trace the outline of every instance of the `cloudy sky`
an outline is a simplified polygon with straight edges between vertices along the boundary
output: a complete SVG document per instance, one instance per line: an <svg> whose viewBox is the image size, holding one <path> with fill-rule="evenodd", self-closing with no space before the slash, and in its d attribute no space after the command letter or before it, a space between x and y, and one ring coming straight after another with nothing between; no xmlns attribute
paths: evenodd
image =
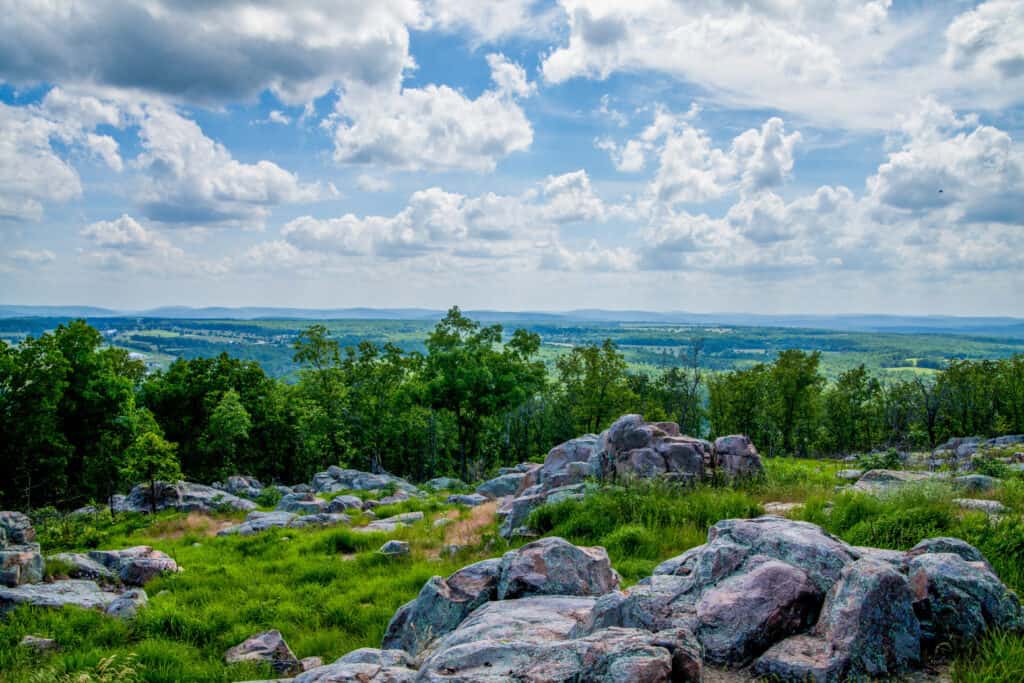
<svg viewBox="0 0 1024 683"><path fill-rule="evenodd" d="M163 305L410 306L561 310L582 307L704 311L1024 314L1024 1L973 2L918 0L373 0L0 0L0 303L88 304L127 308Z"/></svg>

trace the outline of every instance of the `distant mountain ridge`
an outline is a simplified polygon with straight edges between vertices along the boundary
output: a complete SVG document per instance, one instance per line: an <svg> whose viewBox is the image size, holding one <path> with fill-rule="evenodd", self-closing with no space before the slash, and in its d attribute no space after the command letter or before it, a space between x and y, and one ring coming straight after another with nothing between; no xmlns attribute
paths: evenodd
<svg viewBox="0 0 1024 683"><path fill-rule="evenodd" d="M464 311L469 317L486 322L527 321L563 324L575 322L604 323L706 325L824 329L836 331L965 334L991 335L1024 338L1024 318L1004 317L914 316L873 314L850 314L838 315L661 312L634 310L577 309L561 312L476 310ZM424 308L378 308L362 307L327 309L310 309L279 307L205 307L168 306L138 311L119 310L89 306L56 306L0 305L0 318L38 317L53 318L147 318L209 320L216 319L252 320L265 319L322 320L343 319L432 321L443 317L445 310Z"/></svg>

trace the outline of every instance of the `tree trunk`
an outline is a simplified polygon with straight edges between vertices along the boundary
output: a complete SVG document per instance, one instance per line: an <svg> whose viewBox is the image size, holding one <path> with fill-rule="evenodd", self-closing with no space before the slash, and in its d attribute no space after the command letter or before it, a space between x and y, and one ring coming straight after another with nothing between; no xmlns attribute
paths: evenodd
<svg viewBox="0 0 1024 683"><path fill-rule="evenodd" d="M156 501L156 481L151 479L150 484L150 492L151 496L150 501L151 508L151 512L154 516L157 512Z"/></svg>

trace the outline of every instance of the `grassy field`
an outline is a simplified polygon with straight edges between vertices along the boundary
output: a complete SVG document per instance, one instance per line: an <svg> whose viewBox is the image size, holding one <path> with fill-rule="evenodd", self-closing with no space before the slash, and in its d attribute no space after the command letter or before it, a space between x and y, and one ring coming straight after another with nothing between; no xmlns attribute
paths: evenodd
<svg viewBox="0 0 1024 683"><path fill-rule="evenodd" d="M216 530L240 517L163 513L151 521L143 516L99 517L87 522L45 521L38 527L45 552L149 544L172 555L185 571L148 584L149 604L133 622L117 621L92 612L70 609L55 611L20 609L0 625L0 681L57 681L74 672L93 672L107 660L109 668L126 667L108 680L145 681L232 681L270 676L266 669L224 666L223 651L262 629L278 628L299 657L322 656L327 662L356 647L377 646L395 608L414 597L430 575L445 575L477 559L499 555L511 546L496 535L492 504L471 510L450 508L437 496L377 510L380 516L417 509L425 511L424 521L390 535L410 542L413 551L408 559L390 560L375 552L387 537L340 528L317 530L277 530L251 537L214 537ZM1013 511L996 522L979 513L963 513L953 504L951 489L931 485L883 499L834 491L839 463L790 459L769 459L765 478L734 489L708 485L686 490L650 483L598 490L582 502L568 501L538 510L531 521L545 534L562 536L578 544L603 545L628 585L649 574L658 563L704 541L708 527L720 519L759 515L768 501L805 503L792 515L818 524L851 543L906 550L923 538L940 535L958 536L981 548L1003 580L1018 592L1024 589L1024 481L1013 479L992 495ZM951 664L956 681L1012 681L1024 674L1024 637L996 633ZM63 647L42 664L15 645L26 633L55 638ZM469 546L456 557L441 557L441 545L454 542ZM451 517L449 525L435 529L435 518Z"/></svg>

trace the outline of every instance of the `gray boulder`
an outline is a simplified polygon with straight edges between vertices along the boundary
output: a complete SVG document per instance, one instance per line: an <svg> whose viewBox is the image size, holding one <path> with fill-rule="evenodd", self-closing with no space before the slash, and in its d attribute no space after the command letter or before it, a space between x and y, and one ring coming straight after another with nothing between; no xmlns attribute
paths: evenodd
<svg viewBox="0 0 1024 683"><path fill-rule="evenodd" d="M926 554L941 554L950 553L958 555L967 562L978 562L982 563L991 570L991 566L980 550L960 539L949 537L933 537L922 541L906 552L906 558L911 558Z"/></svg>
<svg viewBox="0 0 1024 683"><path fill-rule="evenodd" d="M275 629L257 634L228 650L225 654L224 659L227 664L247 662L267 663L278 675L289 675L301 673L301 664L284 640L281 632Z"/></svg>
<svg viewBox="0 0 1024 683"><path fill-rule="evenodd" d="M763 475L764 469L759 454L750 439L743 435L722 436L715 440L714 449L716 467L731 479Z"/></svg>
<svg viewBox="0 0 1024 683"><path fill-rule="evenodd" d="M12 587L24 584L38 583L43 580L45 569L45 563L40 551L39 545L35 543L25 543L23 544L10 544L0 550L0 585Z"/></svg>
<svg viewBox="0 0 1024 683"><path fill-rule="evenodd" d="M363 509L363 501L356 496L348 495L340 495L330 500L324 508L324 511L330 513L342 513L350 510L359 511Z"/></svg>
<svg viewBox="0 0 1024 683"><path fill-rule="evenodd" d="M450 477L437 477L424 483L422 487L432 491L444 491L464 488L466 485L462 480Z"/></svg>
<svg viewBox="0 0 1024 683"><path fill-rule="evenodd" d="M248 511L255 510L257 506L253 502L212 487L186 482L169 483L157 482L156 489L156 510L172 509L183 512L213 513L225 509L239 511ZM114 497L114 511L121 512L149 513L151 509L150 500L150 488L148 484L141 484L134 487L126 497Z"/></svg>
<svg viewBox="0 0 1024 683"><path fill-rule="evenodd" d="M489 559L470 565L452 574L446 579L435 576L424 585L416 599L402 606L393 617L387 628L382 644L382 648L402 650L416 657L431 641L452 631L476 608L496 598L498 582L501 570L501 559Z"/></svg>
<svg viewBox="0 0 1024 683"><path fill-rule="evenodd" d="M275 508L275 512L287 512L299 514L315 514L325 510L328 501L315 497L312 493L292 493L282 497Z"/></svg>
<svg viewBox="0 0 1024 683"><path fill-rule="evenodd" d="M408 481L387 473L374 474L357 470L345 469L335 466L331 466L326 471L318 473L314 476L310 486L315 493L330 493L346 490L356 490L369 491L393 488L403 490L412 495L419 496L423 493ZM297 492L299 487L294 487Z"/></svg>
<svg viewBox="0 0 1024 683"><path fill-rule="evenodd" d="M896 490L909 484L913 484L932 480L936 478L935 474L930 472L878 469L874 469L866 472L852 487L856 490L873 494L885 494Z"/></svg>
<svg viewBox="0 0 1024 683"><path fill-rule="evenodd" d="M964 510L976 511L980 511L990 515L998 515L1008 513L1010 509L998 501L993 500L966 498L955 498L952 502Z"/></svg>
<svg viewBox="0 0 1024 683"><path fill-rule="evenodd" d="M538 540L505 554L502 559L501 574L497 590L497 600L505 600L536 595L598 596L617 589L621 579L611 566L605 548L596 547L578 547L556 536Z"/></svg>
<svg viewBox="0 0 1024 683"><path fill-rule="evenodd" d="M920 620L925 640L934 645L944 642L971 643L989 629L1018 630L1024 626L1020 604L1015 594L1008 590L984 562L966 560L958 553L922 553L910 558L908 574L914 597L914 608Z"/></svg>
<svg viewBox="0 0 1024 683"><path fill-rule="evenodd" d="M288 525L291 528L300 528L312 526L333 526L341 524L347 524L351 522L351 518L347 515L342 513L335 513L321 512L321 513L299 516L293 519Z"/></svg>
<svg viewBox="0 0 1024 683"><path fill-rule="evenodd" d="M38 655L56 651L60 648L56 640L30 635L26 635L19 642L18 646L31 651Z"/></svg>
<svg viewBox="0 0 1024 683"><path fill-rule="evenodd" d="M0 548L6 544L17 545L23 545L35 543L36 533L29 517L23 513L15 511L0 511Z"/></svg>
<svg viewBox="0 0 1024 683"><path fill-rule="evenodd" d="M393 540L389 540L381 546L378 552L389 557L399 557L408 556L410 553L410 547L408 542Z"/></svg>
<svg viewBox="0 0 1024 683"><path fill-rule="evenodd" d="M67 573L68 578L87 579L112 583L118 581L118 573L112 570L83 553L60 553L48 557L46 562L59 562L69 566Z"/></svg>
<svg viewBox="0 0 1024 683"><path fill-rule="evenodd" d="M94 581L75 579L50 583L26 584L11 588L0 588L0 615L21 605L30 605L39 607L58 608L68 605L89 609L105 610L107 606L117 598L116 593L104 592Z"/></svg>
<svg viewBox="0 0 1024 683"><path fill-rule="evenodd" d="M390 533L400 528L406 527L423 520L424 516L423 512L419 511L404 513L381 519L372 521L364 527L353 527L353 531L369 533Z"/></svg>
<svg viewBox="0 0 1024 683"><path fill-rule="evenodd" d="M273 528L283 528L289 526L298 516L289 512L261 512L257 511L249 513L243 523L222 529L216 533L220 536L235 535L248 536Z"/></svg>
<svg viewBox="0 0 1024 683"><path fill-rule="evenodd" d="M1000 479L986 475L974 474L954 477L952 482L955 487L970 493L984 493L992 491L998 487L1002 482Z"/></svg>
<svg viewBox="0 0 1024 683"><path fill-rule="evenodd" d="M143 589L139 588L127 591L119 595L106 607L105 612L108 616L124 619L129 619L134 618L140 609L147 604L148 600L147 595Z"/></svg>
<svg viewBox="0 0 1024 683"><path fill-rule="evenodd" d="M375 651L379 653L375 659L372 655L364 656L370 648L363 648L341 658L331 664L309 669L292 680L292 683L412 683L416 680L417 672L396 662L401 658L388 654L394 651ZM358 661L352 661L348 658L359 653Z"/></svg>
<svg viewBox="0 0 1024 683"><path fill-rule="evenodd" d="M539 472L538 480L540 484L547 488L552 488L581 482L591 476L597 475L592 466L591 462L599 448L600 436L592 434L588 434L581 437L575 438L556 446L549 451Z"/></svg>
<svg viewBox="0 0 1024 683"><path fill-rule="evenodd" d="M477 493L488 498L498 498L513 495L519 491L527 475L521 472L513 472L496 477L481 484L476 489Z"/></svg>
<svg viewBox="0 0 1024 683"><path fill-rule="evenodd" d="M108 551L92 551L88 553L89 558L116 573L122 582L128 585L143 586L151 580L165 573L173 573L179 571L176 562L169 556L148 546L138 546L127 549Z"/></svg>
<svg viewBox="0 0 1024 683"><path fill-rule="evenodd" d="M253 477L238 475L228 477L223 488L228 492L234 495L250 499L255 499L260 495L264 487L263 484Z"/></svg>

